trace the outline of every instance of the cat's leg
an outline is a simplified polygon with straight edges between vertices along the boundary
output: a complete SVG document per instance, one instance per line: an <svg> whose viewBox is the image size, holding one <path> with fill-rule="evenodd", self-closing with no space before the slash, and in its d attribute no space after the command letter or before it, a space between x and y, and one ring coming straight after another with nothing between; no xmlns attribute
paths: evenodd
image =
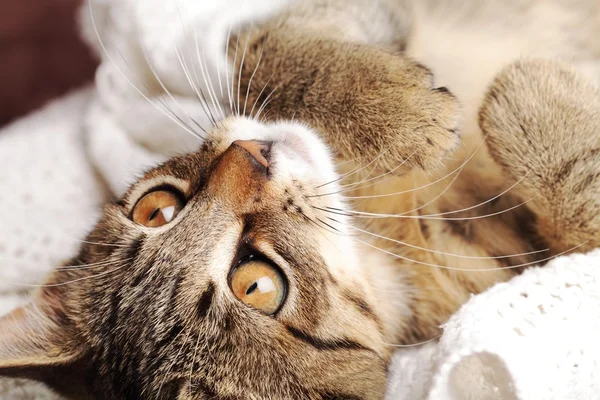
<svg viewBox="0 0 600 400"><path fill-rule="evenodd" d="M446 88L435 88L432 75L425 67L398 54L370 44L348 40L335 29L325 27L321 30L305 27L296 22L270 23L254 29L230 42L234 48L238 43L238 56L235 71L241 70L239 83L240 111L255 115L262 106L261 117L268 120L289 119L308 124L317 130L339 155L364 165L374 160L383 169L402 173L413 167L428 169L442 164L446 156L460 145L458 102ZM408 159L401 169L396 167Z"/></svg>
<svg viewBox="0 0 600 400"><path fill-rule="evenodd" d="M487 94L480 112L480 125L487 138L490 154L504 169L510 179L516 181L528 175L515 189L524 200L533 199L529 204L537 216L538 231L556 254L575 248L581 252L600 246L600 93L598 89L578 75L576 71L561 63L537 60L524 60L516 63L503 70L495 80Z"/></svg>

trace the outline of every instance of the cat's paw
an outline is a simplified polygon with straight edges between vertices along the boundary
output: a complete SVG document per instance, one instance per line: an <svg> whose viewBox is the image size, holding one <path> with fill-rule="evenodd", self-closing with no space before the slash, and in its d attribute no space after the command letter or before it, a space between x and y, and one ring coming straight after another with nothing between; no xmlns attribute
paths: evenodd
<svg viewBox="0 0 600 400"><path fill-rule="evenodd" d="M428 69L405 57L367 45L333 40L292 28L284 30L274 27L266 33L259 31L242 42L250 42L243 64L240 60L242 104L258 104L258 113L262 119L290 119L306 123L317 130L340 158L401 174L413 168L431 169L443 163L445 157L459 146L459 106L455 97L446 88L434 88L432 75ZM260 57L270 53L272 57ZM266 105L265 112L259 112ZM249 113L253 114L254 105Z"/></svg>
<svg viewBox="0 0 600 400"><path fill-rule="evenodd" d="M503 169L508 179L521 182L511 191L526 199L533 199L528 205L538 216L537 224L544 237L553 249L563 251L577 248L580 252L600 246L600 129L600 91L570 66L557 61L541 60L521 60L507 67L494 80L484 100L480 113L480 125L487 138L487 143L490 154Z"/></svg>
<svg viewBox="0 0 600 400"><path fill-rule="evenodd" d="M460 146L460 106L455 96L446 87L434 87L433 76L427 68L411 60L396 55L392 55L384 58L378 68L372 68L357 100L359 112L363 112L364 124L364 147L360 150L371 149L373 154L363 153L372 158L381 155L379 164L385 169L401 174L412 168L417 167L426 170L440 166L448 155Z"/></svg>
<svg viewBox="0 0 600 400"><path fill-rule="evenodd" d="M496 78L490 87L480 110L479 121L482 130L487 136L486 142L492 156L515 181L529 173L525 186L547 187L564 185L566 179L585 179L596 174L600 165L598 150L600 143L600 118L597 113L600 108L600 91L568 65L556 61L540 60L521 60L505 68Z"/></svg>

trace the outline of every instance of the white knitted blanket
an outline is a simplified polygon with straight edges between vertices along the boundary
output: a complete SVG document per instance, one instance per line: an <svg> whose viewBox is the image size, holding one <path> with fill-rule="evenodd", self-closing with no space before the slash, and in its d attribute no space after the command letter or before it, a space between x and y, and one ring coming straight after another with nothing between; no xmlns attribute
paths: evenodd
<svg viewBox="0 0 600 400"><path fill-rule="evenodd" d="M173 153L192 150L197 144L182 123L209 125L209 121L196 98L186 75L206 91L202 74L210 75L212 82L227 75L223 54L218 53L229 29L248 15L265 15L287 0L229 0L208 5L203 1L179 0L176 7L171 0L93 0L93 17L103 44L97 41L87 4L82 10L84 34L104 60L98 71L95 86L72 94L0 131L0 315L27 301L28 285L39 284L51 268L74 254L80 240L93 224L105 195L104 182L119 194L142 168L156 163ZM556 259L543 268L532 268L509 282L500 284L470 300L444 327L441 339L421 346L398 349L390 372L387 398L401 400L442 399L600 399L600 347L597 343L600 330L600 249L587 255L573 255ZM0 399L53 399L58 398L41 385L22 381L0 380ZM163 94L163 85L173 93L172 97ZM194 60L199 58L207 61L202 65ZM181 68L180 58L188 67ZM161 81L152 78L154 72Z"/></svg>

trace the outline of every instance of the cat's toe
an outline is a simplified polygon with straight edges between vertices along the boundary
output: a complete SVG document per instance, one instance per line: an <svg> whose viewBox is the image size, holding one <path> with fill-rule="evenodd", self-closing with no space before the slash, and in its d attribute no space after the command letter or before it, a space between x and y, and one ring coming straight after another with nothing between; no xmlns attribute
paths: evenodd
<svg viewBox="0 0 600 400"><path fill-rule="evenodd" d="M459 147L461 142L460 127L460 106L455 96L445 87L432 88L428 87L419 87L405 92L407 97L406 102L410 108L404 114L404 121L399 121L399 125L403 130L407 128L412 132L412 136L415 140L412 159L414 165L424 170L437 167L443 164L445 158Z"/></svg>

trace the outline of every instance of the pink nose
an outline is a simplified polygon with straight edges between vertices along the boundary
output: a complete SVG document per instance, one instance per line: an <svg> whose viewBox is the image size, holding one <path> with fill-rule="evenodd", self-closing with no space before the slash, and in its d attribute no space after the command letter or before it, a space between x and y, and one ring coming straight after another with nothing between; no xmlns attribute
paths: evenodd
<svg viewBox="0 0 600 400"><path fill-rule="evenodd" d="M254 160L264 167L267 168L269 164L270 143L268 142L252 140L237 140L232 143L232 146L238 146L245 150Z"/></svg>

